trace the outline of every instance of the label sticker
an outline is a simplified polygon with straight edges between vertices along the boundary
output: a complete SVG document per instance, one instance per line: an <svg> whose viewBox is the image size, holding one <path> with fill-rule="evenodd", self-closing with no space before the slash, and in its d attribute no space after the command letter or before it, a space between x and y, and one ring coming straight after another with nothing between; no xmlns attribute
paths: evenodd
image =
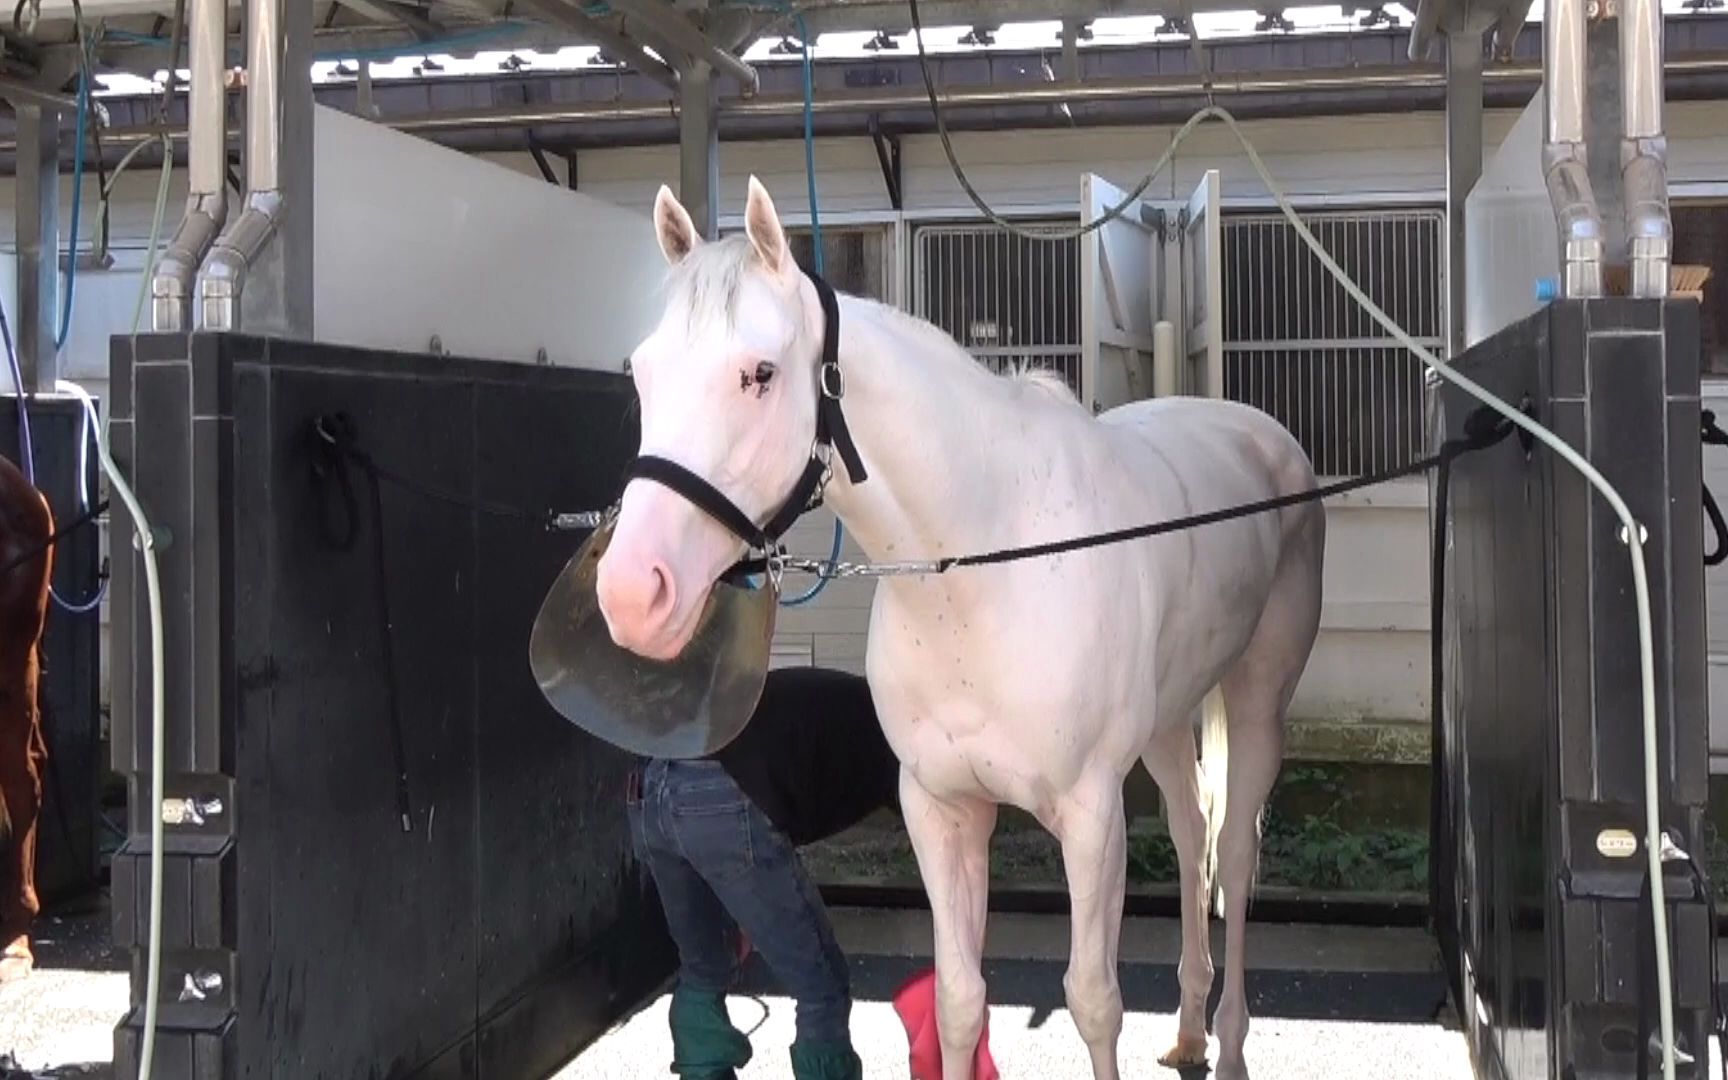
<svg viewBox="0 0 1728 1080"><path fill-rule="evenodd" d="M1638 841L1634 833L1625 829L1612 828L1599 831L1596 841L1596 846L1600 854L1607 858L1622 859L1634 856L1638 849Z"/></svg>

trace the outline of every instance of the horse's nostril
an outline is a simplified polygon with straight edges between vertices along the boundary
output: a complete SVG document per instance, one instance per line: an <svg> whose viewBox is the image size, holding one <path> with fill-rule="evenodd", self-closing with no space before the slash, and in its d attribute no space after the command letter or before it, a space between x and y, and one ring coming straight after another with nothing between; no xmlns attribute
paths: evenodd
<svg viewBox="0 0 1728 1080"><path fill-rule="evenodd" d="M671 576L665 567L657 564L650 568L650 583L647 591L648 601L645 609L649 618L657 621L670 613L675 599Z"/></svg>

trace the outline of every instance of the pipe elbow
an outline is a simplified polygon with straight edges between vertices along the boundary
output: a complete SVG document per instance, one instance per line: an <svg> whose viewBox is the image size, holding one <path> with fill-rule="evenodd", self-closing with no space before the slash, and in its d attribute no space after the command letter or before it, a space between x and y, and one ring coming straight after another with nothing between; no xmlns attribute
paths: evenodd
<svg viewBox="0 0 1728 1080"><path fill-rule="evenodd" d="M204 261L198 288L205 329L223 331L237 329L239 304L250 268L274 234L282 206L280 192L262 191L248 195L245 209L235 223L216 243Z"/></svg>
<svg viewBox="0 0 1728 1080"><path fill-rule="evenodd" d="M1625 203L1628 239L1634 242L1641 240L1668 242L1673 237L1668 201L1665 139L1643 140L1630 140L1622 146L1622 180Z"/></svg>
<svg viewBox="0 0 1728 1080"><path fill-rule="evenodd" d="M1561 143L1544 146L1545 180L1563 243L1594 244L1599 256L1603 235L1600 213L1590 182L1583 145Z"/></svg>
<svg viewBox="0 0 1728 1080"><path fill-rule="evenodd" d="M1603 292L1604 231L1599 208L1589 179L1586 150L1584 144L1568 142L1547 142L1543 149L1544 177L1551 201L1559 235L1562 278L1565 296L1585 298L1601 296Z"/></svg>
<svg viewBox="0 0 1728 1080"><path fill-rule="evenodd" d="M200 264L219 234L226 217L226 201L223 193L194 194L189 200L179 226L159 257L151 278L152 324L156 331L176 332L187 328L186 312L191 300Z"/></svg>

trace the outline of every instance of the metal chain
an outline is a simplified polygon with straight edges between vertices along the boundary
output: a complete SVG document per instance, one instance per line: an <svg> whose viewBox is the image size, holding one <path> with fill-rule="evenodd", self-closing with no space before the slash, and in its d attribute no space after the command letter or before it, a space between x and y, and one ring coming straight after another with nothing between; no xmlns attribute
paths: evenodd
<svg viewBox="0 0 1728 1080"><path fill-rule="evenodd" d="M771 573L777 567L781 573L788 572L802 573L829 579L876 578L895 576L923 576L943 573L945 569L944 563L938 560L871 563L859 563L798 558L777 555L768 557L767 562Z"/></svg>

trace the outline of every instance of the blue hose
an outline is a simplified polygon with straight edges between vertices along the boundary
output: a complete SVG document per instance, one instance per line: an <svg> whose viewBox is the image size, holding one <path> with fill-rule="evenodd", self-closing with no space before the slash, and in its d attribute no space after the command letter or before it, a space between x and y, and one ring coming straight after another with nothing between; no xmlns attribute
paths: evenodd
<svg viewBox="0 0 1728 1080"><path fill-rule="evenodd" d="M23 385L21 370L3 305L0 302L0 338L6 353L9 371L16 394L16 406L19 424L19 457L27 482L35 487L35 467L32 434L26 395ZM50 586L50 595L56 604L67 613L76 615L87 614L97 609L107 594L108 580L104 577L91 600L74 604L67 602ZM80 487L81 513L88 509L87 493ZM88 439L93 433L86 428L81 448L88 446ZM80 469L80 484L83 477L83 460L81 454Z"/></svg>
<svg viewBox="0 0 1728 1080"><path fill-rule="evenodd" d="M813 109L814 86L813 67L813 45L803 15L783 4L777 4L778 9L793 14L801 41L804 90L804 142L808 197L812 234L813 268L818 276L824 275L824 257L814 154ZM826 587L830 578L820 575L815 584L798 596L780 601L783 607L797 607L813 601ZM837 561L841 552L843 540L843 524L836 518L829 563Z"/></svg>

